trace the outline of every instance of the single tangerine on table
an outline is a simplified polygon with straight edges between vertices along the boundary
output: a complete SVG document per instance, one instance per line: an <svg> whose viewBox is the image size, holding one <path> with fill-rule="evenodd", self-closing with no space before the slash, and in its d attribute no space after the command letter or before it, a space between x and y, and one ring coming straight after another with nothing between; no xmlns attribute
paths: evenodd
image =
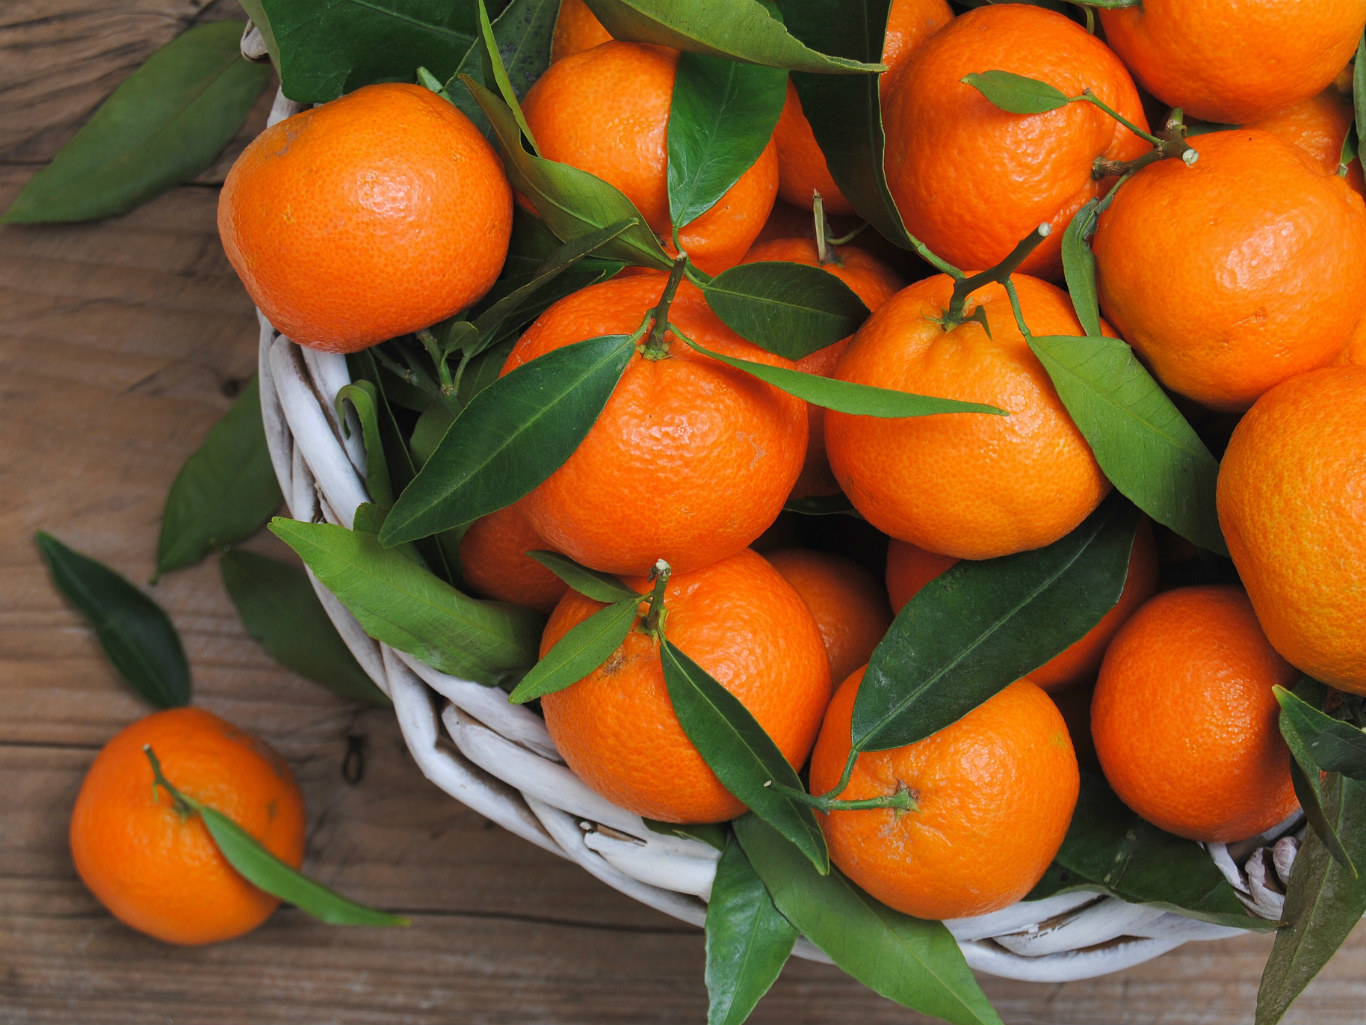
<svg viewBox="0 0 1366 1025"><path fill-rule="evenodd" d="M1093 244L1101 309L1166 387L1215 410L1240 412L1279 380L1335 361L1361 316L1361 298L1366 292L1366 203L1339 177L1325 173L1305 152L1265 131L1241 129L1201 134L1188 141L1199 157L1191 165L1177 159L1160 160L1138 171L1118 189L1098 219Z"/></svg>
<svg viewBox="0 0 1366 1025"><path fill-rule="evenodd" d="M368 86L269 126L246 147L227 174L218 202L218 227L225 253L253 300L273 326L298 343L325 351L352 352L450 317L484 296L497 278L506 259L512 223L512 192L499 156L465 114L448 101L415 84L387 83Z"/></svg>
<svg viewBox="0 0 1366 1025"><path fill-rule="evenodd" d="M870 523L888 535L946 555L983 559L1041 547L1064 536L1084 520L1111 488L1085 440L1066 411L1047 374L1021 334L1005 290L994 282L972 292L964 312L984 309L991 331L970 319L948 329L936 322L950 307L953 282L947 275L935 275L909 285L873 313L854 336L835 369L835 378L917 394L988 404L1008 415L968 412L891 419L826 411L825 430L829 463L847 498ZM1083 333L1065 292L1040 279L1016 273L1012 278L1026 322L1035 335Z"/></svg>
<svg viewBox="0 0 1366 1025"><path fill-rule="evenodd" d="M764 557L788 580L807 604L816 620L829 656L832 680L842 681L857 668L865 664L885 634L893 616L881 581L862 565L847 556L828 551L796 547L789 547L764 553Z"/></svg>
<svg viewBox="0 0 1366 1025"><path fill-rule="evenodd" d="M1118 797L1137 814L1168 832L1201 842L1228 842L1249 838L1285 820L1298 806L1291 779L1289 750L1280 733L1273 686L1290 687L1299 674L1270 645L1243 590L1233 585L1196 585L1160 592L1138 609L1121 628L1105 653L1091 705L1092 738L1105 776Z"/></svg>
<svg viewBox="0 0 1366 1025"><path fill-rule="evenodd" d="M1059 850L1075 809L1080 783L1077 761L1063 716L1048 695L1025 678L1010 685L955 722L917 743L883 751L860 752L847 785L832 797L848 800L888 797L906 790L915 804L910 810L864 808L839 810L819 815L833 863L873 897L902 912L925 919L961 918L995 911L1022 898L1035 886ZM852 709L863 674L859 670L840 686L832 699L811 757L810 784L814 794L826 794L838 785L851 750Z"/></svg>
<svg viewBox="0 0 1366 1025"><path fill-rule="evenodd" d="M799 593L761 556L747 549L691 573L673 573L664 591L666 637L740 700L795 768L806 760L830 695L830 669L819 627ZM635 627L615 653L590 675L541 699L547 730L566 763L590 787L617 805L643 816L676 823L726 821L745 808L719 781L684 733L671 705L655 638ZM541 640L544 655L567 631L604 606L571 590L553 611ZM644 595L653 585L643 578L625 581Z"/></svg>
<svg viewBox="0 0 1366 1025"><path fill-rule="evenodd" d="M742 262L785 261L821 267L841 280L873 311L905 285L901 276L876 256L854 245L829 246L824 249L824 258L814 239L788 236L766 240L752 247ZM809 436L805 465L790 497L797 498L837 494L838 485L830 471L824 443L824 408L807 403ZM830 377L849 340L844 339L797 359L797 368L805 372Z"/></svg>
<svg viewBox="0 0 1366 1025"><path fill-rule="evenodd" d="M1341 690L1366 694L1366 574L1366 432L1361 428L1366 411L1366 365L1338 365L1292 377L1265 393L1240 420L1228 442L1220 466L1216 494L1218 517L1233 561L1271 646L1300 670Z"/></svg>
<svg viewBox="0 0 1366 1025"><path fill-rule="evenodd" d="M262 924L280 901L247 881L226 861L199 816L181 817L167 792L154 784L154 773L143 746L151 746L167 779L178 790L226 815L284 862L297 869L303 861L306 821L302 796L287 763L266 744L204 709L185 707L154 713L124 728L105 745L89 768L75 803L68 835L77 873L91 891L121 922L165 942L197 946L238 937Z"/></svg>
<svg viewBox="0 0 1366 1025"><path fill-rule="evenodd" d="M645 574L661 557L677 572L686 572L746 548L775 521L803 465L807 432L804 402L693 349L670 333L665 336L667 355L634 354L593 427L566 462L519 502L520 509L549 547L597 570L634 575ZM550 350L590 338L635 332L663 295L667 275L646 269L581 289L549 307L517 341L504 366L504 374ZM710 351L790 369L794 363L743 340L720 321L697 288L684 280L669 309L669 322Z"/></svg>
<svg viewBox="0 0 1366 1025"><path fill-rule="evenodd" d="M1105 38L1124 61L1140 84L1165 104L1181 108L1190 117L1218 123L1235 124L1250 121L1314 95L1329 86L1354 53L1366 22L1366 0L1316 0L1312 3L1278 2L1243 3L1238 0L1146 0L1140 5L1098 11Z"/></svg>
<svg viewBox="0 0 1366 1025"><path fill-rule="evenodd" d="M527 92L521 103L525 119L541 155L588 172L617 187L636 207L652 230L670 246L673 234L668 195L668 127L679 52L662 46L612 40L553 62ZM714 275L738 262L759 234L776 200L778 176L776 151L771 139L758 158L711 208L678 230L679 244L697 267Z"/></svg>
<svg viewBox="0 0 1366 1025"><path fill-rule="evenodd" d="M1096 159L1127 162L1150 150L1150 144L1090 102L1073 102L1043 114L1017 115L1002 111L962 79L996 69L1044 81L1071 97L1088 90L1138 128L1148 129L1139 94L1122 62L1098 39L1062 14L1018 2L977 7L956 17L907 57L883 99L884 163L888 187L908 231L942 259L964 271L996 266L1042 222L1054 229L1020 266L1023 271L1050 279L1061 278L1061 244L1066 225L1086 201L1106 193L1115 179L1093 175Z"/></svg>

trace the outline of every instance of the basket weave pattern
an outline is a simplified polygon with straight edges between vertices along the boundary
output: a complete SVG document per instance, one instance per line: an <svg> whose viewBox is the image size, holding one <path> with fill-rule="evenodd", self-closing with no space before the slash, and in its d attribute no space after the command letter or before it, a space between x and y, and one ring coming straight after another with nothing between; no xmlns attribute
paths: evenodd
<svg viewBox="0 0 1366 1025"><path fill-rule="evenodd" d="M447 675L368 636L337 598L315 581L313 585L345 643L378 686L390 696L405 743L423 773L436 785L474 811L536 845L574 861L610 887L680 920L701 926L719 854L703 842L655 833L640 818L605 801L578 779L559 758L537 713L508 702L503 691ZM1144 962L1186 942L1237 936L1241 931L1093 893L1070 893L1019 903L993 914L947 923L972 969L1006 978L1052 983L1097 976ZM364 483L365 456L357 423L343 425L335 411L334 396L350 381L345 358L300 348L260 318L259 374L263 419L271 457L291 516L305 522L328 522L350 528L356 507L369 500ZM1274 919L1282 912L1284 884L1299 841L1289 835L1263 838L1239 846L1209 845L1211 857L1255 914ZM298 111L298 106L278 95L270 117L272 123ZM809 959L829 961L824 953L802 940L794 952ZM242 46L248 56L259 57L265 49L250 30Z"/></svg>

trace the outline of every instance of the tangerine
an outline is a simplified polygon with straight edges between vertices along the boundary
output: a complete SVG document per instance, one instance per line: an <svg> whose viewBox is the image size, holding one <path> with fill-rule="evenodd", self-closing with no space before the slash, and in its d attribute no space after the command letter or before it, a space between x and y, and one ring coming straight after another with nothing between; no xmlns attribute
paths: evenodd
<svg viewBox="0 0 1366 1025"><path fill-rule="evenodd" d="M461 536L458 547L462 580L477 595L500 601L505 601L548 613L564 594L567 585L548 568L526 553L548 547L523 515L519 505L514 504L483 516L471 523Z"/></svg>

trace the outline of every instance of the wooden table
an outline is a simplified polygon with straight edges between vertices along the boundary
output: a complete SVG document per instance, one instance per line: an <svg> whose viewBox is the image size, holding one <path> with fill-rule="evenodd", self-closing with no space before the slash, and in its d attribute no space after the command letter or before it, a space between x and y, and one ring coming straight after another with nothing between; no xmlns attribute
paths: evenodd
<svg viewBox="0 0 1366 1025"><path fill-rule="evenodd" d="M77 615L55 594L32 539L42 529L142 583L150 578L164 493L177 470L255 367L254 312L220 251L214 227L215 190L240 141L207 174L129 215L90 225L0 228L0 841L0 1022L130 1022L699 1022L705 1019L702 935L608 889L569 864L495 828L438 791L415 769L387 712L350 704L278 667L243 633L212 561L168 576L148 591L170 612L187 645L198 703L266 736L287 756L300 778L311 811L306 870L358 900L412 914L410 929L370 930L327 927L287 908L246 939L205 949L167 947L126 929L105 913L76 879L65 841L66 820L83 771L105 739L147 710L116 678ZM128 0L118 5L59 0L8 0L0 14L0 208L57 149L109 91L153 50L198 18L241 17L235 8L202 0ZM1226 1023L1251 1021L1266 937L1194 945L1114 976L1053 986L984 979L986 990L1007 1023ZM923 1019L868 992L832 968L795 959L753 1017L753 1022L917 1022ZM1286 1019L1323 1024L1366 1021L1366 933L1359 931ZM355 743L364 743L366 769L359 783L343 780L342 761Z"/></svg>

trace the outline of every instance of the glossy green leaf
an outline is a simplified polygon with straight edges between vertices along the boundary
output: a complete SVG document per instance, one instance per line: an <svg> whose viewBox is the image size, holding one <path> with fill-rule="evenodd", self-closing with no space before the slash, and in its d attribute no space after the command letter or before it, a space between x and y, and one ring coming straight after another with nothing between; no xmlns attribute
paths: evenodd
<svg viewBox="0 0 1366 1025"><path fill-rule="evenodd" d="M724 786L758 816L779 832L820 874L829 871L829 860L824 839L810 806L782 792L782 788L799 791L804 789L797 773L743 704L686 654L666 639L659 648L664 677L672 706L686 735Z"/></svg>
<svg viewBox="0 0 1366 1025"><path fill-rule="evenodd" d="M733 822L734 831L755 870L765 883L778 910L841 969L876 992L904 1006L958 1025L999 1025L1000 1021L967 965L958 944L943 923L917 919L893 911L866 894L835 869L823 877L780 835L753 815L744 815Z"/></svg>
<svg viewBox="0 0 1366 1025"><path fill-rule="evenodd" d="M1306 679L1292 691L1278 686L1273 689L1279 704L1281 729L1294 733L1302 742L1304 754L1312 761L1304 767L1329 772L1340 772L1357 780L1366 780L1366 732L1351 724L1327 714L1300 695L1309 689L1306 685L1317 682ZM1317 685L1314 689L1321 690L1323 685Z"/></svg>
<svg viewBox="0 0 1366 1025"><path fill-rule="evenodd" d="M700 54L684 53L679 57L667 128L667 176L670 217L674 226L685 226L713 207L745 171L753 165L768 145L785 101L787 77L783 70Z"/></svg>
<svg viewBox="0 0 1366 1025"><path fill-rule="evenodd" d="M631 226L614 237L600 254L629 263L666 269L673 264L633 203L615 187L583 170L530 153L522 145L522 132L510 106L493 93L467 76L462 78L490 122L501 149L509 178L514 188L531 202L540 216L560 240L569 241L627 221Z"/></svg>
<svg viewBox="0 0 1366 1025"><path fill-rule="evenodd" d="M360 425L366 456L366 490L373 502L381 508L390 508L395 498L387 462L387 454L381 436L377 390L372 381L354 381L339 390L335 398L335 405L339 415L344 415L345 407L349 405L354 411Z"/></svg>
<svg viewBox="0 0 1366 1025"><path fill-rule="evenodd" d="M1063 844L1049 870L1028 897L1033 900L1074 889L1094 890L1112 895L1132 904L1143 904L1177 911L1190 918L1236 928L1255 930L1275 928L1275 924L1251 915L1201 844L1162 831L1133 813L1116 797L1101 774L1083 771L1079 800Z"/></svg>
<svg viewBox="0 0 1366 1025"><path fill-rule="evenodd" d="M1366 913L1366 875L1354 875L1333 857L1313 830L1306 832L1290 873L1283 916L1289 924L1278 932L1260 982L1255 1019L1257 1025L1275 1025L1290 1005L1337 951ZM1352 864L1366 865L1366 782L1333 773L1325 783L1325 810L1335 833L1343 840Z"/></svg>
<svg viewBox="0 0 1366 1025"><path fill-rule="evenodd" d="M536 660L543 619L535 613L510 604L473 600L396 550L383 547L373 535L325 523L307 523L276 517L270 529L294 549L317 578L353 614L368 635L451 675L493 685L522 672Z"/></svg>
<svg viewBox="0 0 1366 1025"><path fill-rule="evenodd" d="M843 339L854 333L870 315L867 307L848 285L822 268L791 262L766 261L740 264L719 274L703 287L709 305L732 330L770 352L795 360Z"/></svg>
<svg viewBox="0 0 1366 1025"><path fill-rule="evenodd" d="M887 188L883 165L885 141L881 118L879 76L873 74L838 76L794 72L790 77L834 181L858 213L887 239L906 249L913 245ZM776 0L788 30L804 42L841 56L869 63L880 61L890 0L847 0L841 4L839 18L831 18L828 0Z"/></svg>
<svg viewBox="0 0 1366 1025"><path fill-rule="evenodd" d="M280 664L344 697L388 706L391 702L362 669L337 632L305 573L297 567L245 549L231 549L220 556L219 565L223 583L247 632Z"/></svg>
<svg viewBox="0 0 1366 1025"><path fill-rule="evenodd" d="M489 24L489 31L500 58L501 76L505 85L517 97L522 97L550 63L550 47L560 0L512 0ZM484 113L472 96L458 81L460 75L481 76L485 62L485 36L474 40L444 84L443 91L488 136L491 127Z"/></svg>
<svg viewBox="0 0 1366 1025"><path fill-rule="evenodd" d="M643 822L651 831L659 834L697 840L710 846L719 851L723 851L730 836L727 823L679 824L671 823L645 818Z"/></svg>
<svg viewBox="0 0 1366 1025"><path fill-rule="evenodd" d="M1084 435L1104 473L1118 490L1148 515L1200 547L1218 554L1228 554L1216 516L1214 497L1218 464L1201 439L1124 341L1106 337L1033 336L1029 340L1073 420Z"/></svg>
<svg viewBox="0 0 1366 1025"><path fill-rule="evenodd" d="M1004 411L988 405L914 394L845 381L728 356L708 349L690 340L684 339L693 349L742 371L808 402L844 413L892 418L950 413L985 413L995 415L1007 415Z"/></svg>
<svg viewBox="0 0 1366 1025"><path fill-rule="evenodd" d="M527 554L553 572L570 587L593 600L609 604L637 594L613 575L589 569L559 553L545 550L527 552Z"/></svg>
<svg viewBox="0 0 1366 1025"><path fill-rule="evenodd" d="M634 339L623 335L611 335L562 346L518 367L477 393L453 423L415 478L397 500L379 536L384 545L394 545L460 526L518 500L562 465L596 421L634 352Z"/></svg>
<svg viewBox="0 0 1366 1025"><path fill-rule="evenodd" d="M521 704L564 689L576 683L603 665L624 642L638 616L640 596L633 593L630 597L619 600L602 608L574 626L531 667L509 696L511 702Z"/></svg>
<svg viewBox="0 0 1366 1025"><path fill-rule="evenodd" d="M705 980L709 998L707 1025L741 1025L781 973L799 935L790 922L779 913L766 887L733 835L725 846L717 865L704 925L706 969Z"/></svg>
<svg viewBox="0 0 1366 1025"><path fill-rule="evenodd" d="M1093 199L1086 202L1070 221L1064 233L1061 248L1061 255L1067 290L1078 319L1087 335L1093 337L1102 336L1097 287L1096 259L1087 241L1094 231L1100 202Z"/></svg>
<svg viewBox="0 0 1366 1025"><path fill-rule="evenodd" d="M479 35L474 5L433 0L368 0L364 3L319 4L305 0L243 0L241 6L261 31L286 96L302 103L323 103L366 84L384 81L414 81L417 67L424 67L438 80L446 82Z"/></svg>
<svg viewBox="0 0 1366 1025"><path fill-rule="evenodd" d="M254 885L329 924L346 925L394 926L411 924L406 917L368 908L340 895L296 870L267 850L250 834L225 814L176 788L164 775L153 749L145 745L143 749L152 765L156 785L165 788L177 806L190 814L199 815L218 849L237 872Z"/></svg>
<svg viewBox="0 0 1366 1025"><path fill-rule="evenodd" d="M1354 125L1358 143L1366 139L1366 31L1358 43L1354 61L1353 80Z"/></svg>
<svg viewBox="0 0 1366 1025"><path fill-rule="evenodd" d="M1067 95L1048 83L1010 72L999 70L990 70L979 73L970 73L960 80L980 92L993 105L1006 112L1021 115L1041 114L1058 109L1070 102Z"/></svg>
<svg viewBox="0 0 1366 1025"><path fill-rule="evenodd" d="M1044 548L989 560L960 560L921 590L901 610L871 656L853 708L851 731L854 751L890 749L919 741L953 722L1084 635L1117 602L1125 580L1139 516L1128 504L1111 498L1070 534Z"/></svg>
<svg viewBox="0 0 1366 1025"><path fill-rule="evenodd" d="M11 223L80 221L124 213L208 168L237 133L271 77L269 67L245 61L240 52L242 21L217 21L191 27L155 53L101 104L91 117L41 171L26 185L0 220Z"/></svg>
<svg viewBox="0 0 1366 1025"><path fill-rule="evenodd" d="M178 633L163 609L125 577L101 563L71 549L50 534L40 531L34 538L58 590L86 620L110 663L137 695L155 707L166 708L187 705L191 699L191 675Z"/></svg>
<svg viewBox="0 0 1366 1025"><path fill-rule="evenodd" d="M196 563L211 551L242 541L260 531L282 501L262 426L258 383L254 376L221 419L211 428L199 448L184 463L167 493L158 544L155 576Z"/></svg>
<svg viewBox="0 0 1366 1025"><path fill-rule="evenodd" d="M614 38L658 43L681 50L731 58L773 67L834 74L881 69L878 56L868 63L822 52L789 34L781 22L773 18L758 0L733 0L727 3L680 3L675 0L586 0L589 7Z"/></svg>

